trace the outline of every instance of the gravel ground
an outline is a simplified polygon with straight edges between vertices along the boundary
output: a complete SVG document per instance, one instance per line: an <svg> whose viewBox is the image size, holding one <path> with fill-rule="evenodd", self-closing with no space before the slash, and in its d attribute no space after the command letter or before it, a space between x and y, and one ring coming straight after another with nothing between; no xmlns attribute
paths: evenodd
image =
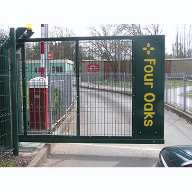
<svg viewBox="0 0 192 192"><path fill-rule="evenodd" d="M21 153L20 151L19 156L14 156L13 154L9 154L5 157L1 159L0 160L0 167L27 167L32 160L35 156L35 154L31 153Z"/></svg>

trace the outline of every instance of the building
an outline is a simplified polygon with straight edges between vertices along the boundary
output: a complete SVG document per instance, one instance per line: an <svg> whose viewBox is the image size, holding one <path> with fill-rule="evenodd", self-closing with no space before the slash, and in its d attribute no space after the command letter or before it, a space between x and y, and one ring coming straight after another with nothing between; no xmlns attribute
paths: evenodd
<svg viewBox="0 0 192 192"><path fill-rule="evenodd" d="M192 58L180 58L176 59L176 58L174 59L166 59L165 62L165 73L185 73L187 75L191 75L192 73Z"/></svg>
<svg viewBox="0 0 192 192"><path fill-rule="evenodd" d="M111 64L110 66L110 62L104 59L105 60L82 60L80 63L80 71L83 72L95 72L110 73L114 73L114 69L113 71ZM125 60L121 60L123 61L119 61L120 65L120 67L119 69L117 65L117 73L132 73L132 62L131 60L127 61ZM93 66L92 68L90 67ZM117 64L118 66L118 63Z"/></svg>
<svg viewBox="0 0 192 192"><path fill-rule="evenodd" d="M64 60L49 60L48 70L47 71L51 73L52 75L56 74L60 74L66 72L73 72L74 70L74 62L70 60L66 59ZM28 80L35 77L40 76L41 67L40 66L40 60L26 60L26 70L27 80ZM46 71L46 69L44 70Z"/></svg>

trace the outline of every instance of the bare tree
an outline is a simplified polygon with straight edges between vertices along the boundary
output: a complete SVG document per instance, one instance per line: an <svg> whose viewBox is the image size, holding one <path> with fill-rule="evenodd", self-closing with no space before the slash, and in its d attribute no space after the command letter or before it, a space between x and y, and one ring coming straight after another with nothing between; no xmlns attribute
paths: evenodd
<svg viewBox="0 0 192 192"><path fill-rule="evenodd" d="M6 31L2 25L0 25L0 47L2 43L8 38L8 34L7 29Z"/></svg>
<svg viewBox="0 0 192 192"><path fill-rule="evenodd" d="M50 51L53 51L54 55L54 59L68 59L73 60L75 56L73 55L75 55L74 50L75 52L75 47L74 42L66 42L56 41L58 42L53 41L51 42L49 42L49 47ZM26 58L29 60L40 60L41 50L41 43L26 43ZM49 37L67 37L74 36L74 35L73 31L67 28L64 28L60 26L55 26L51 28L49 33Z"/></svg>
<svg viewBox="0 0 192 192"><path fill-rule="evenodd" d="M178 32L178 28L177 26L177 30L176 43L176 47L177 59L179 55L179 37Z"/></svg>
<svg viewBox="0 0 192 192"><path fill-rule="evenodd" d="M142 35L143 34L141 25L139 24L121 24L118 26L119 32L119 34L130 36Z"/></svg>
<svg viewBox="0 0 192 192"><path fill-rule="evenodd" d="M176 28L177 32L176 34L175 43L173 43L172 48L173 53L173 57L180 58L191 57L191 53L192 49L191 44L192 28L192 25L188 25L184 24L183 25L179 27L177 24Z"/></svg>
<svg viewBox="0 0 192 192"><path fill-rule="evenodd" d="M54 58L57 59L67 59L74 60L75 50L75 46L74 42L66 41L68 42L50 42L49 47L50 51L53 51L54 53ZM68 29L69 28L64 28L60 26L55 26L51 28L49 33L49 37L68 37L75 36L75 35L72 30Z"/></svg>
<svg viewBox="0 0 192 192"><path fill-rule="evenodd" d="M131 41L127 40L104 40L100 41L92 41L90 45L87 45L86 49L92 52L92 56L95 60L99 59L106 60L108 61L111 67L113 72L116 73L119 71L120 64L120 60L126 60L130 59L131 55ZM125 30L124 26L108 24L106 25L100 25L99 28L94 27L90 27L90 29L91 35L98 36L115 36L122 35Z"/></svg>
<svg viewBox="0 0 192 192"><path fill-rule="evenodd" d="M187 53L188 57L191 57L191 50L192 52L191 47L191 40L192 30L192 26L190 23L189 27L188 38L188 42Z"/></svg>
<svg viewBox="0 0 192 192"><path fill-rule="evenodd" d="M67 28L63 28L62 26L54 26L50 29L49 36L50 37L68 37L75 36L75 35L72 30Z"/></svg>
<svg viewBox="0 0 192 192"><path fill-rule="evenodd" d="M162 32L163 28L164 27L160 26L160 24L152 24L144 26L143 27L143 34L148 35L160 35Z"/></svg>
<svg viewBox="0 0 192 192"><path fill-rule="evenodd" d="M120 31L122 35L134 36L141 35L160 35L162 32L163 28L164 27L159 24L151 24L147 25L135 24L121 24L118 26Z"/></svg>

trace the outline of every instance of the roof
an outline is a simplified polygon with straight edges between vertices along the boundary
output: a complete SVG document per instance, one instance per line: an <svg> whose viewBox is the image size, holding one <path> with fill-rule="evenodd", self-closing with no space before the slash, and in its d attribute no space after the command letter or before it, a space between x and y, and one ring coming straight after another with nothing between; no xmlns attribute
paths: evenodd
<svg viewBox="0 0 192 192"><path fill-rule="evenodd" d="M73 64L74 66L74 61L73 61L66 59L49 59L49 63L62 63ZM26 60L26 63L29 64L37 64L41 63L41 60Z"/></svg>
<svg viewBox="0 0 192 192"><path fill-rule="evenodd" d="M172 58L170 59L164 59L167 60L176 61L179 60L177 61L188 60L192 60L192 58Z"/></svg>

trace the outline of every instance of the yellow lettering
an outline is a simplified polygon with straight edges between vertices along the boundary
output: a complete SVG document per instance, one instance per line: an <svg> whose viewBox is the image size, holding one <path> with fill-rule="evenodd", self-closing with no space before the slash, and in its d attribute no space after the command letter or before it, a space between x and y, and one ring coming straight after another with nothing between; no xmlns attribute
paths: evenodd
<svg viewBox="0 0 192 192"><path fill-rule="evenodd" d="M144 96L144 100L147 102L151 102L155 101L155 94L151 93L146 93ZM153 97L151 99L148 97Z"/></svg>
<svg viewBox="0 0 192 192"><path fill-rule="evenodd" d="M144 106L144 111L153 111L153 104L151 103L146 103Z"/></svg>
<svg viewBox="0 0 192 192"><path fill-rule="evenodd" d="M149 73L153 72L153 66L151 65L147 65L144 67L144 71L147 73ZM149 68L150 68L150 70L146 70Z"/></svg>
<svg viewBox="0 0 192 192"><path fill-rule="evenodd" d="M152 87L150 88L153 88L153 82L145 82L144 85L148 85Z"/></svg>
<svg viewBox="0 0 192 192"><path fill-rule="evenodd" d="M145 128L146 127L154 125L153 124L153 120L145 120L144 123Z"/></svg>
<svg viewBox="0 0 192 192"><path fill-rule="evenodd" d="M145 62L150 62L148 63L152 64L156 65L156 59L144 59Z"/></svg>
<svg viewBox="0 0 192 192"><path fill-rule="evenodd" d="M153 81L153 79L148 79L146 78L152 76L153 78L153 74L145 74L144 79L144 81Z"/></svg>
<svg viewBox="0 0 192 192"><path fill-rule="evenodd" d="M155 112L144 112L145 115L147 115L143 118L145 119L149 118L147 117L153 118L153 115L155 115Z"/></svg>
<svg viewBox="0 0 192 192"><path fill-rule="evenodd" d="M156 97L154 93L146 93L144 96L144 100L146 103L144 105L144 125L145 127L149 127L153 126L153 120L152 120L155 114L155 112L153 110L153 102L155 101ZM145 71L144 80L144 85L149 86L150 86L151 90L154 86L153 79L153 73L154 69L153 65L156 65L156 59L144 59L144 62L148 62L144 67L144 73Z"/></svg>

